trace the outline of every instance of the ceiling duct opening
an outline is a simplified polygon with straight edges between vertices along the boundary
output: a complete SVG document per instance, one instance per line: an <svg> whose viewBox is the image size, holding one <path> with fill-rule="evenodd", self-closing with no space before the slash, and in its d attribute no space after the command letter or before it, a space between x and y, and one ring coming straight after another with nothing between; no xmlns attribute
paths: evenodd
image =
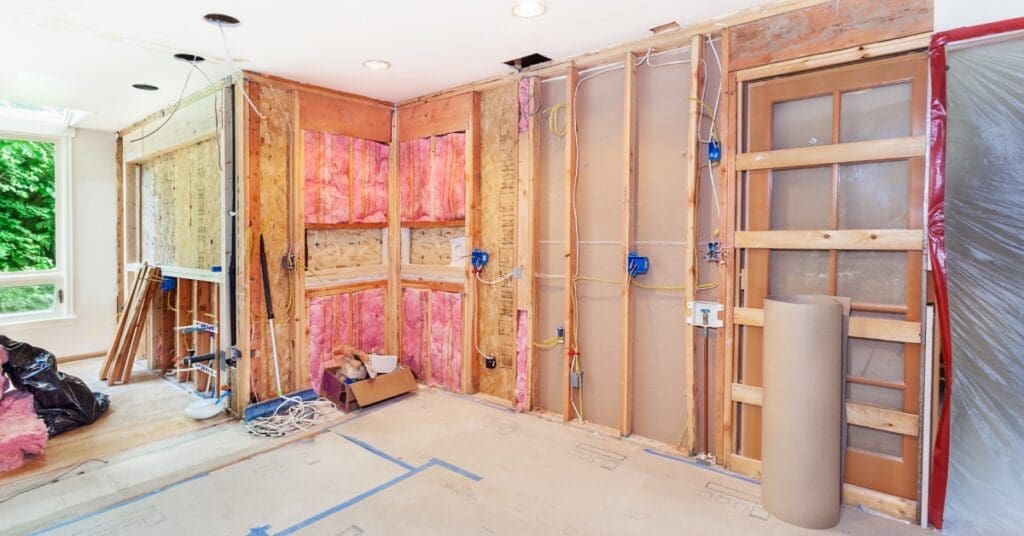
<svg viewBox="0 0 1024 536"><path fill-rule="evenodd" d="M538 53L534 53L504 62L507 65L519 71L535 65L551 61L551 58Z"/></svg>

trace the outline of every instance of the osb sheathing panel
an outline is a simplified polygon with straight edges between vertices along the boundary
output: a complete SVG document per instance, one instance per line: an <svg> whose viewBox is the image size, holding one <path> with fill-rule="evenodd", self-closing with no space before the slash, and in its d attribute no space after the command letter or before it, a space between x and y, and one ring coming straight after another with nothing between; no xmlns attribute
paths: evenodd
<svg viewBox="0 0 1024 536"><path fill-rule="evenodd" d="M578 259L580 276L622 281L625 269L621 241L624 214L621 209L623 185L624 140L623 121L624 83L623 70L616 70L585 80L578 90L579 168L576 197L579 237ZM577 287L577 302L578 344L583 372L584 419L607 426L617 427L620 421L622 369L622 335L621 324L624 312L621 296L621 285L579 280Z"/></svg>
<svg viewBox="0 0 1024 536"><path fill-rule="evenodd" d="M382 233L381 229L333 229L329 230L306 230L306 269L313 272L358 266L377 265L383 264Z"/></svg>
<svg viewBox="0 0 1024 536"><path fill-rule="evenodd" d="M465 227L438 227L416 228L410 229L410 253L409 264L417 265L448 266L452 263L452 251L451 240L465 237Z"/></svg>
<svg viewBox="0 0 1024 536"><path fill-rule="evenodd" d="M638 125L637 136L637 181L634 191L635 250L652 261L650 272L636 279L646 285L677 286L682 284L685 276L686 194L686 160L690 75L690 65L686 63L659 67L642 66L638 69L637 102ZM685 344L689 343L682 319L684 307L684 291L633 288L633 310L634 356L633 426L635 434L673 444L678 442L684 429L687 412L685 390ZM658 64L689 59L689 49L658 56Z"/></svg>
<svg viewBox="0 0 1024 536"><path fill-rule="evenodd" d="M142 239L142 260L161 265L208 270L220 262L222 220L220 212L221 202L221 174L217 141L210 139L157 157L141 165Z"/></svg>
<svg viewBox="0 0 1024 536"><path fill-rule="evenodd" d="M296 330L294 321L297 313L292 295L295 273L284 269L280 260L292 251L289 224L292 213L290 206L292 173L291 160L293 153L291 135L295 109L295 91L260 83L249 83L249 95L262 114L261 118L247 109L249 125L249 165L248 228L247 244L248 290L251 294L249 314L253 325L251 345L251 376L255 393L262 400L274 394L274 373L262 287L258 248L259 233L264 235L273 301L282 387L287 391L308 386L308 377L297 376L292 369Z"/></svg>
<svg viewBox="0 0 1024 536"><path fill-rule="evenodd" d="M830 2L731 27L730 69L734 71L816 54L933 31L933 2L929 0L843 0L839 2Z"/></svg>
<svg viewBox="0 0 1024 536"><path fill-rule="evenodd" d="M542 340L555 335L556 329L564 324L564 306L565 280L557 276L564 276L565 232L565 137L556 135L551 129L548 120L540 121L539 176L537 182L537 221L538 257L536 263L538 276L537 281L537 331L535 339ZM564 389L563 366L563 348L558 346L552 349L537 349L538 399L539 408L561 413ZM545 110L557 104L564 103L566 95L566 81L562 78L543 82L541 88L540 109Z"/></svg>
<svg viewBox="0 0 1024 536"><path fill-rule="evenodd" d="M483 279L495 279L512 271L515 266L516 186L518 175L518 84L512 82L481 93L481 207L480 232L481 248L491 255L483 274ZM484 353L497 357L497 367L493 369L480 368L479 392L514 401L516 370L516 339L515 289L512 279L497 285L479 284L478 321L478 345Z"/></svg>

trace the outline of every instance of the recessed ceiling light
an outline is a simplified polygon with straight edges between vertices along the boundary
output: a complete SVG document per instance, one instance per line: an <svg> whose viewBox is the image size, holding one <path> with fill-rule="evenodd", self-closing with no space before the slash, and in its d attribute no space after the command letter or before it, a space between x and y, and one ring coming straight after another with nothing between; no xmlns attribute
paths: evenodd
<svg viewBox="0 0 1024 536"><path fill-rule="evenodd" d="M534 18L546 13L546 7L542 2L535 0L523 0L518 3L511 9L514 16L522 18Z"/></svg>
<svg viewBox="0 0 1024 536"><path fill-rule="evenodd" d="M149 84L141 83L137 83L132 85L133 88L146 91L155 91L159 89L157 86Z"/></svg>
<svg viewBox="0 0 1024 536"><path fill-rule="evenodd" d="M239 19L229 15L217 13L211 13L204 16L204 20L216 25L225 25L232 26L240 23Z"/></svg>
<svg viewBox="0 0 1024 536"><path fill-rule="evenodd" d="M174 58L183 61L190 63L199 63L205 61L204 57L193 54L187 53L177 53L179 54L174 54Z"/></svg>
<svg viewBox="0 0 1024 536"><path fill-rule="evenodd" d="M381 60L374 60L370 59L363 62L364 67L373 70L384 70L389 69L391 65L389 62Z"/></svg>

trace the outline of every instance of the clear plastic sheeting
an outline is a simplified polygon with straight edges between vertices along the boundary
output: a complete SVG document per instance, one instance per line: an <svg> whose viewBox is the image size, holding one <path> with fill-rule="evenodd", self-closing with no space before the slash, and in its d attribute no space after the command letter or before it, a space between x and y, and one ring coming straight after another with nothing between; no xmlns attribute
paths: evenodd
<svg viewBox="0 0 1024 536"><path fill-rule="evenodd" d="M946 161L945 220L950 325L952 329L953 379L951 405L951 435L944 529L952 533L1019 534L1024 524L1024 366L1024 235L1021 222L1024 206L1024 37L987 39L947 49L948 134Z"/></svg>

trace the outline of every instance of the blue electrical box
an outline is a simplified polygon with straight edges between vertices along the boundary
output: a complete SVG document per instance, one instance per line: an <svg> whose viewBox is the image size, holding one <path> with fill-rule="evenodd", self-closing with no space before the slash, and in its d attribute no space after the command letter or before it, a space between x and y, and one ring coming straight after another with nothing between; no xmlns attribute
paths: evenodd
<svg viewBox="0 0 1024 536"><path fill-rule="evenodd" d="M161 283L161 290L164 292L169 292L176 289L177 285L177 279L173 277L163 276Z"/></svg>
<svg viewBox="0 0 1024 536"><path fill-rule="evenodd" d="M489 255L486 251L478 249L473 249L471 253L471 263L475 271L479 271L483 269L487 264L489 260Z"/></svg>
<svg viewBox="0 0 1024 536"><path fill-rule="evenodd" d="M715 163L719 163L721 160L721 144L717 139L711 138L708 144L708 158L710 162Z"/></svg>
<svg viewBox="0 0 1024 536"><path fill-rule="evenodd" d="M648 273L650 266L649 258L644 256L639 256L636 251L632 251L628 254L627 261L627 272L631 278Z"/></svg>

